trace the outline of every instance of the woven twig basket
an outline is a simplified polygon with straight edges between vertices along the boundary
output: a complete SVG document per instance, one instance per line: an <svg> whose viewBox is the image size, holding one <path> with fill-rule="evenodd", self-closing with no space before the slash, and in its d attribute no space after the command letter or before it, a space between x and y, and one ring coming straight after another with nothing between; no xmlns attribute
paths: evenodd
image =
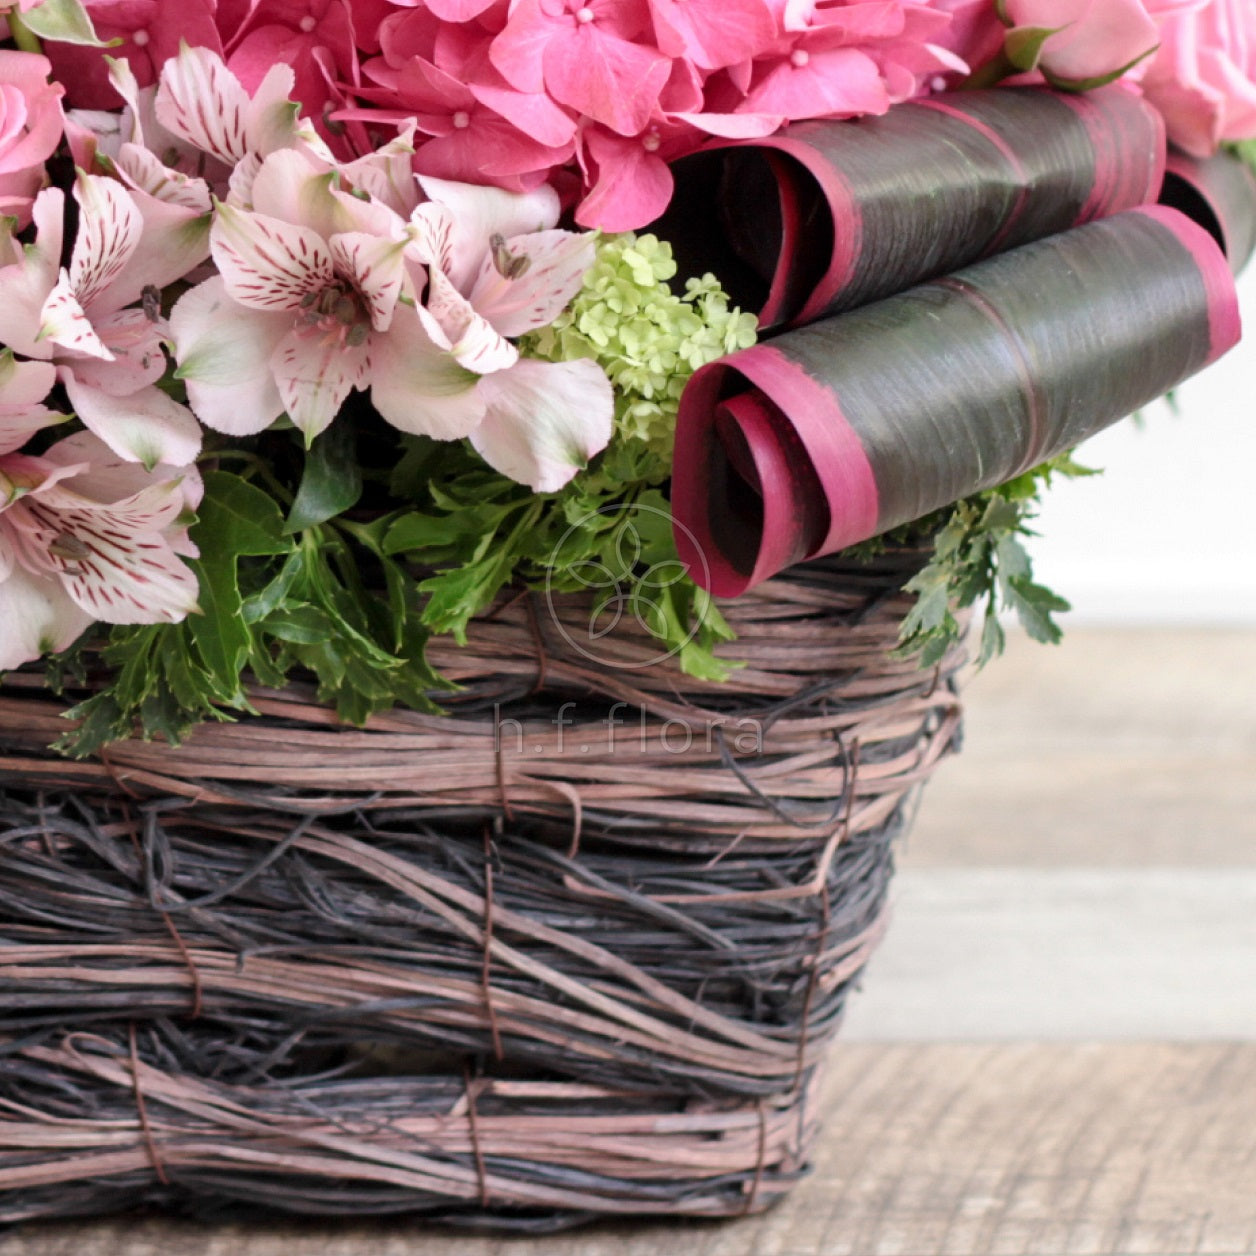
<svg viewBox="0 0 1256 1256"><path fill-rule="evenodd" d="M725 685L691 680L631 621L590 647L587 599L519 596L476 623L468 647L434 650L434 663L462 684L445 718L394 711L362 731L344 728L300 689L256 694L257 717L202 728L180 748L137 741L114 745L102 761L69 762L44 749L66 726L38 675L14 674L0 693L0 1222L155 1204L201 1212L255 1205L302 1214L425 1212L452 1222L541 1229L606 1214L730 1215L764 1209L806 1170L820 1069L847 995L882 932L892 849L915 791L957 739L956 655L930 672L892 652L907 602L897 591L922 555L897 551L875 565L809 564L724 607L745 666Z"/></svg>

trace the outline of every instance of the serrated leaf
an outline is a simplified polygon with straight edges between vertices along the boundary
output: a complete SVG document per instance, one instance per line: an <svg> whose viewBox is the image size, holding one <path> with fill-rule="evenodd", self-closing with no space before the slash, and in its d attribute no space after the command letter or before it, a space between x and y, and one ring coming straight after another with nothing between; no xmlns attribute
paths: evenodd
<svg viewBox="0 0 1256 1256"><path fill-rule="evenodd" d="M1062 639L1062 631L1052 618L1053 614L1070 610L1070 604L1051 591L1026 579L1009 581L1007 591L1008 605L1014 610L1027 633L1033 640L1049 644L1056 644Z"/></svg>
<svg viewBox="0 0 1256 1256"><path fill-rule="evenodd" d="M287 553L292 545L282 537L283 520L275 501L266 493L238 477L216 470L205 475L206 492L190 535L201 550L201 558L189 561L200 582L200 602L203 613L189 621L202 661L223 692L239 692L239 676L251 643L250 630L242 615L243 604L238 584L237 563L242 556L272 556Z"/></svg>

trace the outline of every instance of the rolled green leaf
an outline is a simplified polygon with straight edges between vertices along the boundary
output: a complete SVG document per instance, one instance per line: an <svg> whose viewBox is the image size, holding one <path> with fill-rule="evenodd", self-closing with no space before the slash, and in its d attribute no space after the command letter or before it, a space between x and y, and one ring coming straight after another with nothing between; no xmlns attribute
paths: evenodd
<svg viewBox="0 0 1256 1256"><path fill-rule="evenodd" d="M884 117L800 122L767 139L718 145L674 164L676 191L657 232L672 243L683 276L717 273L737 305L759 312L761 327L799 325L882 298L995 253L1155 200L1164 178L1164 125L1155 109L1120 87L1079 95L1033 88L959 92L894 107Z"/></svg>
<svg viewBox="0 0 1256 1256"><path fill-rule="evenodd" d="M1256 250L1256 178L1247 163L1223 151L1205 159L1195 158L1173 148L1169 152L1160 203L1181 210L1211 233L1224 251L1234 274L1240 273Z"/></svg>
<svg viewBox="0 0 1256 1256"><path fill-rule="evenodd" d="M671 497L677 546L692 575L718 596L734 596L799 560L833 553L1000 483L1065 450L1166 392L1234 346L1240 333L1236 291L1226 260L1209 233L1176 211L1153 205L1030 244L872 305L792 331L699 369L681 397Z"/></svg>

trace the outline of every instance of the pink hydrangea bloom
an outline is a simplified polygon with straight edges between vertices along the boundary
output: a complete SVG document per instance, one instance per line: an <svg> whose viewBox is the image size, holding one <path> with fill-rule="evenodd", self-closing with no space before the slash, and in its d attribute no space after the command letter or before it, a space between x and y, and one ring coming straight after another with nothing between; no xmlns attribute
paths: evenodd
<svg viewBox="0 0 1256 1256"><path fill-rule="evenodd" d="M138 83L143 87L155 83L164 64L178 54L181 43L222 51L214 16L214 0L120 0L83 0L99 38L111 46L104 48L50 42L46 49L58 81L66 85L68 105L81 109L116 109L121 102L110 82L107 57L127 60Z"/></svg>
<svg viewBox="0 0 1256 1256"><path fill-rule="evenodd" d="M333 101L333 85L338 78L353 84L357 79L357 57L353 17L346 0L264 0L251 6L246 19L235 32L223 31L228 65L249 94L253 94L276 64L290 67L294 76L293 99L301 102L303 113L321 127L325 127L324 114Z"/></svg>
<svg viewBox="0 0 1256 1256"><path fill-rule="evenodd" d="M63 90L60 84L49 84L48 79L51 68L47 58L27 52L0 50L0 214L17 218L21 227L29 223L34 197L44 183L46 162L61 141L64 125L61 101Z"/></svg>
<svg viewBox="0 0 1256 1256"><path fill-rule="evenodd" d="M1161 15L1160 48L1142 75L1143 90L1165 117L1169 138L1188 152L1203 157L1214 151L1220 142L1256 137L1256 0L1213 0L1207 5L1172 11Z"/></svg>

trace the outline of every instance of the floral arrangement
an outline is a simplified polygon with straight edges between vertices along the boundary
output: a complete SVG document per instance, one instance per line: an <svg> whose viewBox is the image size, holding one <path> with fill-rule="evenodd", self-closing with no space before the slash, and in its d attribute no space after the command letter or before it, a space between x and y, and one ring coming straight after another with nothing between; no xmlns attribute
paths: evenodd
<svg viewBox="0 0 1256 1256"><path fill-rule="evenodd" d="M399 702L426 709L443 684L424 657L432 633L458 637L512 583L581 588L584 569L623 562L611 503L671 510L715 552L708 473L718 453L768 504L794 500L738 588L794 560L873 539L928 514L941 539L905 640L936 650L956 632L950 602L1003 598L1047 639L1061 600L1034 584L1020 541L1042 481L1075 470L1066 449L1147 398L1120 391L1086 409L1088 430L1061 422L1002 468L894 504L852 404L832 405L868 483L852 490L848 463L813 468L766 432L784 401L765 380L793 350L756 336L896 292L1022 242L1011 216L997 239L967 241L918 270L919 248L874 269L895 277L885 293L817 288L792 307L755 298L730 268L680 265L685 224L703 215L685 181L711 153L785 152L810 170L794 125L895 115L973 87L1037 85L1051 125L1087 127L1088 194L1048 229L1056 232L1155 200L1165 161L1146 128L1162 126L1187 161L1256 136L1256 4L1243 0L258 0L22 0L6 7L8 40L0 52L0 670L39 662L51 684L95 676L72 747L87 752L135 727L176 739L195 721L250 708L245 679L275 687L300 670L347 721ZM1145 388L1169 388L1234 342L1225 283L1191 230L1149 212L1132 225L1150 266L1178 246L1185 294L1149 337L1158 370L1117 354ZM687 542L664 527L641 536L640 568L687 564L649 603L650 627L692 674L719 679L730 669L713 651L729 636ZM910 144L955 121L984 136L1010 123L961 106L919 110L884 149L887 169L912 170ZM713 389L734 368L766 392L724 422ZM782 209L785 271L765 275L778 296L795 282L798 222ZM1206 173L1199 182L1223 233L1242 217ZM825 207L832 234L871 238L875 209L858 220ZM1118 286L1089 244L1070 264ZM838 528L839 502L868 499L859 526ZM1167 348L1202 327L1195 350L1169 361ZM1058 104L1072 92L1100 101L1087 114ZM1036 151L1035 121L1004 145ZM830 138L800 141L829 162ZM743 445L711 445L733 423ZM1059 256L1036 261L1049 288Z"/></svg>

